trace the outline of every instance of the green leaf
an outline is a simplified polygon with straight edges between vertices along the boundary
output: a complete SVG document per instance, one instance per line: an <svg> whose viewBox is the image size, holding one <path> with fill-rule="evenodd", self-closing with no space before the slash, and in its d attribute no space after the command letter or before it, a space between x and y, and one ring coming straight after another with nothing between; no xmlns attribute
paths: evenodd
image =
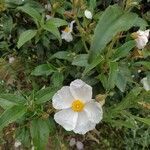
<svg viewBox="0 0 150 150"><path fill-rule="evenodd" d="M128 112L126 112L124 113L131 117L139 121L148 125L149 127L150 125L150 118L143 118L136 116L133 115Z"/></svg>
<svg viewBox="0 0 150 150"><path fill-rule="evenodd" d="M5 33L10 34L12 29L13 29L13 21L12 17L8 16L4 16L6 17L2 17L3 29Z"/></svg>
<svg viewBox="0 0 150 150"><path fill-rule="evenodd" d="M39 90L36 94L35 96L35 100L36 104L41 104L46 102L52 99L53 95L57 92L57 88L53 87L47 87L47 88Z"/></svg>
<svg viewBox="0 0 150 150"><path fill-rule="evenodd" d="M53 55L52 55L50 59L58 58L59 59L66 60L70 61L70 57L72 57L72 54L70 52L64 51L61 51L57 52Z"/></svg>
<svg viewBox="0 0 150 150"><path fill-rule="evenodd" d="M82 67L86 67L88 64L88 54L82 54L75 56L74 60L72 61L72 65L81 66Z"/></svg>
<svg viewBox="0 0 150 150"><path fill-rule="evenodd" d="M108 83L107 76L102 73L97 77L101 82L102 84L105 89L108 89Z"/></svg>
<svg viewBox="0 0 150 150"><path fill-rule="evenodd" d="M109 65L110 68L108 81L109 87L107 88L112 89L113 89L115 85L115 81L116 82L119 69L118 68L118 63L116 62L110 62Z"/></svg>
<svg viewBox="0 0 150 150"><path fill-rule="evenodd" d="M142 118L135 116L134 117L135 119L148 125L149 127L150 125L150 118ZM133 115L132 114L132 116L133 116Z"/></svg>
<svg viewBox="0 0 150 150"><path fill-rule="evenodd" d="M0 94L0 106L5 109L9 109L11 107L15 105L24 104L25 102L26 101L24 97L18 95L10 94L6 93L8 94Z"/></svg>
<svg viewBox="0 0 150 150"><path fill-rule="evenodd" d="M40 22L42 17L41 16L40 14L37 10L30 6L31 5L26 4L26 5L19 7L18 8L18 9L32 17L33 19Z"/></svg>
<svg viewBox="0 0 150 150"><path fill-rule="evenodd" d="M54 120L52 117L50 117L47 123L48 123L49 129L49 131L50 135L54 135L56 128Z"/></svg>
<svg viewBox="0 0 150 150"><path fill-rule="evenodd" d="M31 131L31 136L33 140L33 145L34 143L35 150L45 150L46 148L46 144L48 143L49 131L49 124L47 120L43 120L39 118L39 119L34 120L31 122L30 133Z"/></svg>
<svg viewBox="0 0 150 150"><path fill-rule="evenodd" d="M127 81L126 76L120 72L118 72L117 77L116 81L115 79L115 84L119 89L121 92L124 92L126 87Z"/></svg>
<svg viewBox="0 0 150 150"><path fill-rule="evenodd" d="M67 21L64 20L59 18L50 18L52 19L48 20L46 24L54 24L56 28L57 27L63 26L68 24Z"/></svg>
<svg viewBox="0 0 150 150"><path fill-rule="evenodd" d="M93 69L104 60L103 56L98 56L92 63L87 65L83 73L83 77L84 76L90 71Z"/></svg>
<svg viewBox="0 0 150 150"><path fill-rule="evenodd" d="M105 120L108 121L110 123L111 123L112 126L123 127L129 128L130 129L134 129L136 127L135 124L132 124L134 123L129 120L124 120L126 121L120 120L115 120L111 119L109 120Z"/></svg>
<svg viewBox="0 0 150 150"><path fill-rule="evenodd" d="M116 113L119 113L120 111L125 109L134 107L136 102L137 102L138 98L137 98L140 93L142 90L143 89L139 87L135 87L137 88L132 89L126 97L116 106L115 107L112 111Z"/></svg>
<svg viewBox="0 0 150 150"><path fill-rule="evenodd" d="M102 51L111 40L118 32L125 31L131 28L132 26L137 25L138 25L137 22L139 18L138 17L136 14L129 12L124 12L121 7L117 6L118 5L112 5L114 6L109 6L100 17L100 19L98 23L94 32L94 36L91 44L89 61L91 62L94 61L96 57L102 53Z"/></svg>
<svg viewBox="0 0 150 150"><path fill-rule="evenodd" d="M16 135L17 136L15 136L17 140L19 140L23 145L27 145L25 146L29 148L30 146L30 132L29 128L25 127L22 128L22 127L18 129L17 128Z"/></svg>
<svg viewBox="0 0 150 150"><path fill-rule="evenodd" d="M14 106L9 109L6 110L1 114L0 119L0 131L6 126L11 123L16 121L18 119L22 117L26 112L26 110L27 110L25 105L17 105L19 106Z"/></svg>
<svg viewBox="0 0 150 150"><path fill-rule="evenodd" d="M146 69L150 70L150 62L148 61L140 61L133 64L136 66L141 66L141 65L145 67Z"/></svg>
<svg viewBox="0 0 150 150"><path fill-rule="evenodd" d="M96 0L90 0L90 10L94 11L94 10L96 7Z"/></svg>
<svg viewBox="0 0 150 150"><path fill-rule="evenodd" d="M118 61L119 59L124 57L128 55L129 55L130 50L135 47L135 41L129 41L127 42L120 47L116 49L116 50L112 57L112 60Z"/></svg>
<svg viewBox="0 0 150 150"><path fill-rule="evenodd" d="M146 30L146 26L148 26L147 22L143 19L142 18L138 18L137 23L136 21L135 26L139 26L140 28L140 30Z"/></svg>
<svg viewBox="0 0 150 150"><path fill-rule="evenodd" d="M27 30L22 33L21 34L17 43L17 47L19 48L25 44L25 43L29 41L37 34L37 30Z"/></svg>
<svg viewBox="0 0 150 150"><path fill-rule="evenodd" d="M57 72L53 73L53 74L51 78L52 82L54 87L59 87L63 85L64 77L62 73L60 72Z"/></svg>
<svg viewBox="0 0 150 150"><path fill-rule="evenodd" d="M56 37L60 42L61 44L61 38L60 33L57 27L54 23L50 22L45 23L47 24L42 25L42 28L46 30L47 31L51 32L55 37L56 35Z"/></svg>
<svg viewBox="0 0 150 150"><path fill-rule="evenodd" d="M32 71L31 75L37 76L46 75L47 75L47 76L56 71L56 68L53 66L49 64L43 64L38 66Z"/></svg>

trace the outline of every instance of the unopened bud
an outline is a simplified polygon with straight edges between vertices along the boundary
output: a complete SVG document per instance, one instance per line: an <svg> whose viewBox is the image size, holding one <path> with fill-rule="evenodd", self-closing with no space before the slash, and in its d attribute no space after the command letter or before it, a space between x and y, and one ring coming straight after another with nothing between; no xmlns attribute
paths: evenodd
<svg viewBox="0 0 150 150"><path fill-rule="evenodd" d="M60 5L60 4L61 3L57 2L53 4L53 9L57 9Z"/></svg>
<svg viewBox="0 0 150 150"><path fill-rule="evenodd" d="M96 99L100 104L102 107L105 103L105 100L107 96L108 95L102 94L98 94L96 97Z"/></svg>
<svg viewBox="0 0 150 150"><path fill-rule="evenodd" d="M84 146L82 142L78 141L76 143L77 150L83 150Z"/></svg>

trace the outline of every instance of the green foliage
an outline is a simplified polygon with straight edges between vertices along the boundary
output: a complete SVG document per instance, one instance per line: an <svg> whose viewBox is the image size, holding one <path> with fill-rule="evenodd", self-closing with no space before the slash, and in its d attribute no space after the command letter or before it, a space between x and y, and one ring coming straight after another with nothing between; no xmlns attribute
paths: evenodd
<svg viewBox="0 0 150 150"><path fill-rule="evenodd" d="M35 149L37 150L46 149L46 144L48 143L49 131L49 127L48 120L36 119L38 120L32 120L31 123L31 129L30 127L31 136L33 140L34 146L35 144Z"/></svg>
<svg viewBox="0 0 150 150"><path fill-rule="evenodd" d="M17 139L23 144L18 149L33 149L37 150L54 149L76 149L69 146L69 140L73 137L83 142L85 149L147 149L150 144L150 132L149 128L150 124L149 114L150 104L150 92L145 90L141 81L142 78L147 77L150 83L150 61L149 45L147 44L143 50L138 50L135 41L131 35L139 29L143 30L148 29L149 17L146 8L147 3L137 1L133 2L129 1L122 1L108 0L104 1L92 0L74 0L70 1L66 0L37 1L33 0L8 0L4 1L0 0L0 96L0 149L10 149ZM103 107L104 114L102 122L96 126L96 130L80 136L71 132L67 132L59 126L55 126L54 117L55 110L52 105L52 97L61 87L69 85L74 79L81 79L93 87L93 98L98 102L103 103L104 98L97 99L97 96L102 95L106 98ZM76 21L73 25L72 31L65 34L74 37L70 43L61 38L62 31L67 31L70 26L71 21ZM85 9L92 11L93 18L89 19L84 16Z"/></svg>
<svg viewBox="0 0 150 150"><path fill-rule="evenodd" d="M7 94L9 93L5 94L1 94L0 97L0 105L3 109L7 109L15 105L19 105L24 104L26 100L21 96L12 94Z"/></svg>
<svg viewBox="0 0 150 150"><path fill-rule="evenodd" d="M22 33L21 34L18 41L17 46L19 48L27 42L31 40L37 33L37 30L28 30L26 31L25 31Z"/></svg>
<svg viewBox="0 0 150 150"><path fill-rule="evenodd" d="M49 64L44 64L37 66L32 72L31 74L35 76L45 75L49 75L57 70L56 69L54 66L53 66Z"/></svg>
<svg viewBox="0 0 150 150"><path fill-rule="evenodd" d="M11 123L17 120L18 119L20 119L26 112L26 107L24 105L20 105L18 106L14 106L9 109L6 110L1 114L0 119L0 131L6 126Z"/></svg>
<svg viewBox="0 0 150 150"><path fill-rule="evenodd" d="M116 5L115 5L107 8L100 18L100 19L97 25L95 30L93 39L91 44L90 53L90 61L94 61L92 60L96 59L97 55L100 55L102 51L105 47L107 43L109 43L114 36L119 32L128 30L129 29L133 26L135 25L138 26L137 22L138 22L139 17L136 14L128 12L124 12L121 8Z"/></svg>

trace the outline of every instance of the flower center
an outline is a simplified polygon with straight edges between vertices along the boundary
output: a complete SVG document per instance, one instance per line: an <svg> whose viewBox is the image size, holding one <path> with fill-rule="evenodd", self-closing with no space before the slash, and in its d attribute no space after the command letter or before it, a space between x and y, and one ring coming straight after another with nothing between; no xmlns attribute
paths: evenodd
<svg viewBox="0 0 150 150"><path fill-rule="evenodd" d="M68 32L66 33L70 32L70 28L68 27L66 27L64 31L64 32Z"/></svg>
<svg viewBox="0 0 150 150"><path fill-rule="evenodd" d="M83 110L85 104L80 100L75 100L74 102L73 100L72 106L73 107L71 107L73 111L79 112Z"/></svg>
<svg viewBox="0 0 150 150"><path fill-rule="evenodd" d="M133 39L137 39L139 37L138 33L135 32L131 34L131 36Z"/></svg>

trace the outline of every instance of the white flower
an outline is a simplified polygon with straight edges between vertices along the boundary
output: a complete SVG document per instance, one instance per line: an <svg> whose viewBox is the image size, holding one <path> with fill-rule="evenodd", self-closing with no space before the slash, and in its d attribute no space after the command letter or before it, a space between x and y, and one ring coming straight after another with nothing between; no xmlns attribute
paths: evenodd
<svg viewBox="0 0 150 150"><path fill-rule="evenodd" d="M21 142L17 140L16 140L14 144L14 147L17 148L20 146L21 146Z"/></svg>
<svg viewBox="0 0 150 150"><path fill-rule="evenodd" d="M141 82L142 83L145 90L148 91L150 90L150 82L149 82L147 77L146 77L142 79Z"/></svg>
<svg viewBox="0 0 150 150"><path fill-rule="evenodd" d="M84 146L82 142L78 141L76 143L77 150L83 150Z"/></svg>
<svg viewBox="0 0 150 150"><path fill-rule="evenodd" d="M9 63L12 64L15 60L15 58L13 57L9 57Z"/></svg>
<svg viewBox="0 0 150 150"><path fill-rule="evenodd" d="M91 12L92 11L86 10L85 9L84 14L87 19L92 19L93 16Z"/></svg>
<svg viewBox="0 0 150 150"><path fill-rule="evenodd" d="M141 31L143 30L138 30L137 32L132 34L133 38L135 38L137 48L139 49L143 49L146 45L148 43L149 31L150 30Z"/></svg>
<svg viewBox="0 0 150 150"><path fill-rule="evenodd" d="M49 3L45 5L45 9L48 11L51 11L51 4Z"/></svg>
<svg viewBox="0 0 150 150"><path fill-rule="evenodd" d="M69 27L64 28L66 29L62 31L61 38L67 41L67 42L71 42L73 39L72 33L71 35L73 29L73 25L75 22L76 21L72 21L68 26Z"/></svg>
<svg viewBox="0 0 150 150"><path fill-rule="evenodd" d="M53 97L52 99L52 103L54 108L60 110L54 116L55 121L62 126L68 131L74 131L75 133L84 134L89 131L94 129L97 123L99 123L102 119L103 115L103 111L101 105L93 100L92 97L92 87L86 84L86 83L79 79L77 79L72 82L71 82L70 86L65 86L60 89Z"/></svg>
<svg viewBox="0 0 150 150"><path fill-rule="evenodd" d="M52 16L48 15L44 16L46 17L46 21L51 20L49 19L54 18Z"/></svg>

